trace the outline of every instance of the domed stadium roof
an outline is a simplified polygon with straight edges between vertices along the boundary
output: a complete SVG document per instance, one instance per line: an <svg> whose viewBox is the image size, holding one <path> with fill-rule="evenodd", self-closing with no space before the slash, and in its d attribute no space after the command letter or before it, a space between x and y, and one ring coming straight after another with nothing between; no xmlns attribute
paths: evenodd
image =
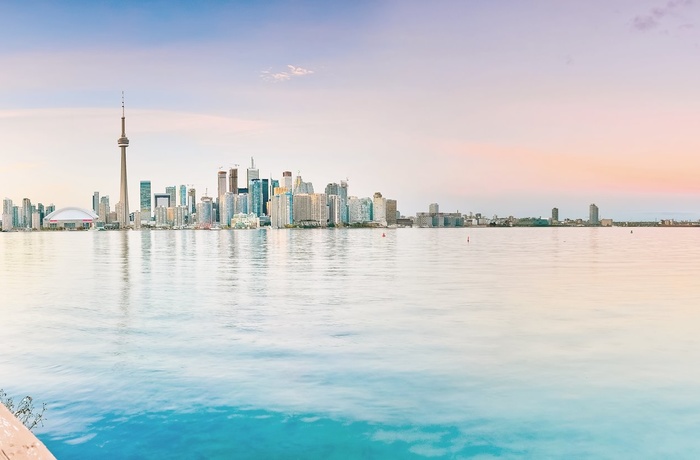
<svg viewBox="0 0 700 460"><path fill-rule="evenodd" d="M53 222L66 221L89 221L91 222L99 218L92 210L75 207L65 207L57 210L51 213L44 218L45 221Z"/></svg>

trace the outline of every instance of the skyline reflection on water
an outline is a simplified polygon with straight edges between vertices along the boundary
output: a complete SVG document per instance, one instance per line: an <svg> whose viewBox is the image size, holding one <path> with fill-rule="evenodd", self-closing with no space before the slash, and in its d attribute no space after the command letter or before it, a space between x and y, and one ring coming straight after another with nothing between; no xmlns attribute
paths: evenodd
<svg viewBox="0 0 700 460"><path fill-rule="evenodd" d="M0 386L12 395L27 394L49 405L46 424L37 434L59 458L114 457L269 457L364 458L455 457L696 457L700 451L694 432L700 413L696 396L700 385L698 324L700 232L687 228L561 228L464 229L61 232L0 234L2 315Z"/></svg>

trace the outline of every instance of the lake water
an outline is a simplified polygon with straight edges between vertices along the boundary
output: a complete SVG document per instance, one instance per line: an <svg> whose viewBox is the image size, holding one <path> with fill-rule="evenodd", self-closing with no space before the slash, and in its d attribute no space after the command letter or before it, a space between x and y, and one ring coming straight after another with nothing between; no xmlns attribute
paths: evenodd
<svg viewBox="0 0 700 460"><path fill-rule="evenodd" d="M48 405L44 427L34 431L59 459L126 458L699 458L700 446L700 228L538 228L466 229L403 229L75 232L11 233L0 235L0 387L15 397L29 394Z"/></svg>

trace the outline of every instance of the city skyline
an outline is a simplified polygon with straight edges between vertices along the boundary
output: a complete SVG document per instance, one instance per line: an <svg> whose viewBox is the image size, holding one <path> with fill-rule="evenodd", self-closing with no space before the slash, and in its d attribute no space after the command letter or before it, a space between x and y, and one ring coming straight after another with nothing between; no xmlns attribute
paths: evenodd
<svg viewBox="0 0 700 460"><path fill-rule="evenodd" d="M400 212L411 216L437 201L444 209L493 215L548 216L555 205L563 218L586 217L589 204L600 203L602 216L618 220L693 219L700 217L700 187L695 179L700 141L694 137L694 74L698 44L695 1L589 2L582 6L550 2L530 6L476 2L387 2L319 5L310 3L274 2L266 7L240 2L193 7L183 3L106 5L46 5L38 9L19 4L0 5L0 37L7 46L1 51L0 120L5 141L0 170L0 194L14 199L90 208L89 196L95 191L119 201L119 157L114 148L114 113L122 89L129 97L130 138L139 141L129 148L129 196L139 196L139 181L151 180L155 191L184 183L217 197L216 172L255 157L263 177L290 169L320 187L349 177L350 194L364 197L380 191L398 199Z"/></svg>

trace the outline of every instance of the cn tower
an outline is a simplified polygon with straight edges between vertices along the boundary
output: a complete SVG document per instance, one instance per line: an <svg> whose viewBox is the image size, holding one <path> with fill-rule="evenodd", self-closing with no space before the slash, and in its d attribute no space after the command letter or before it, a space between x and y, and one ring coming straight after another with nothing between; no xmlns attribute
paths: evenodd
<svg viewBox="0 0 700 460"><path fill-rule="evenodd" d="M119 222L121 228L128 228L130 224L128 198L127 174L126 159L126 149L129 145L129 141L126 136L125 129L124 94L122 91L122 99L121 136L118 140L118 145L121 150L121 170L120 193L120 209L118 209L117 221Z"/></svg>

